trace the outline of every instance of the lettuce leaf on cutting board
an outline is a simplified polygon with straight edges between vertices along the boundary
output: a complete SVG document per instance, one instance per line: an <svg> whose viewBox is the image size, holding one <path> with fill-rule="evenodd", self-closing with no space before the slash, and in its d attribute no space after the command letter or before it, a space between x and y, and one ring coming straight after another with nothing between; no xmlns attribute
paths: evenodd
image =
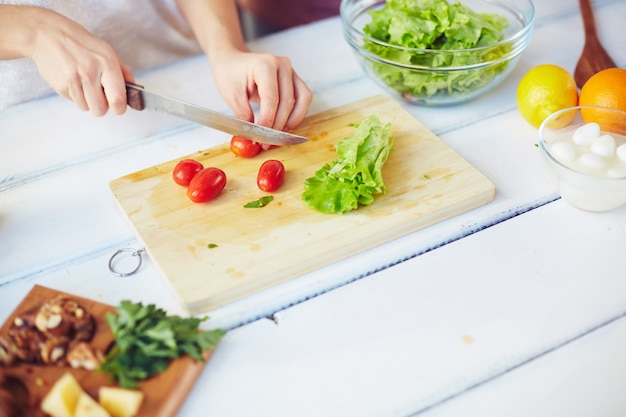
<svg viewBox="0 0 626 417"><path fill-rule="evenodd" d="M305 190L302 195L302 199L311 207L323 213L344 213L372 203L376 195L386 192L382 174L382 169L392 149L393 143L390 123L383 124L376 115L372 115L357 124L352 124L356 129L353 136L341 139L336 146L338 158L319 169L314 176L305 180Z"/></svg>

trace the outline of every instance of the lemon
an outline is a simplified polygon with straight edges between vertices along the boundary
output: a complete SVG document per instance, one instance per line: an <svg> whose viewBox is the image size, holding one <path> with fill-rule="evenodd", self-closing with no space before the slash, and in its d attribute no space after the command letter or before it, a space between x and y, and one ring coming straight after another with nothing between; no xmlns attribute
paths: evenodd
<svg viewBox="0 0 626 417"><path fill-rule="evenodd" d="M547 117L558 110L577 105L578 101L578 90L574 78L568 71L561 67L553 64L542 64L532 68L523 76L518 85L517 94L517 106L522 117L534 127L539 127ZM568 121L563 118L557 119L558 123L563 126L568 124L574 116L574 111Z"/></svg>

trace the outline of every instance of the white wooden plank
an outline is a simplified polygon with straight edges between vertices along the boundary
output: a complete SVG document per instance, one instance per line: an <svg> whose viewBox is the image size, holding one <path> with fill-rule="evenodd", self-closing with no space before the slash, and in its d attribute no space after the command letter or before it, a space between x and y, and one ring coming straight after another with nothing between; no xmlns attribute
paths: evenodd
<svg viewBox="0 0 626 417"><path fill-rule="evenodd" d="M506 415L512 417L533 416L558 416L585 417L593 415L608 417L619 417L626 414L626 399L623 394L623 388L626 384L626 358L623 353L626 348L626 320L622 317L556 350L536 359L497 378L456 396L419 415L425 417L439 417L457 415L486 417Z"/></svg>
<svg viewBox="0 0 626 417"><path fill-rule="evenodd" d="M528 371L529 376L490 391L501 375L511 380L516 366L526 367L531 360L588 332L597 353L613 341L592 330L626 313L626 286L623 263L616 261L626 241L626 210L601 215L578 211L558 201L293 307L274 315L274 322L263 320L229 332L182 411L190 416L207 406L215 414L278 416L284 415L403 416L425 410L486 380L483 395L443 410L465 415L465 404L475 405L502 391L506 396L501 400L493 399L493 415L513 415L524 398L516 389L550 373ZM595 375L596 392L604 390L609 397L614 392L615 373L605 380L591 369L592 354L581 353L587 362L580 371ZM521 409L535 411L534 415L551 415L552 403L536 390L534 395L543 401ZM595 397L572 398L564 392L557 400L568 410L566 400L593 408ZM601 366L622 365L613 348ZM245 401L224 401L232 391ZM612 397L612 404L623 404L623 396ZM588 385L573 383L574 393ZM561 374L552 381L565 381L569 374ZM551 390L558 392L559 386L550 384ZM506 402L517 394L517 402ZM478 410L489 410L488 403Z"/></svg>

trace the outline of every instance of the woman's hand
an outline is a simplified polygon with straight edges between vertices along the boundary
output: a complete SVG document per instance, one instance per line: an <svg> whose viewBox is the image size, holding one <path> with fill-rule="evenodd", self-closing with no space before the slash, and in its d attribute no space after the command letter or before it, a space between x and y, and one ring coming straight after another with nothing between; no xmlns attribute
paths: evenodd
<svg viewBox="0 0 626 417"><path fill-rule="evenodd" d="M250 102L260 103L260 108L257 123L261 125L280 130L291 130L296 128L306 115L313 98L311 91L295 72L289 59L285 57L242 51L232 51L213 60L213 69L216 82L222 96L238 118L249 121L254 121L254 115Z"/></svg>
<svg viewBox="0 0 626 417"><path fill-rule="evenodd" d="M177 0L178 7L192 28L199 43L209 59L220 94L231 108L236 117L249 121L254 121L254 114L250 102L260 102L260 111L257 123L266 126L281 130L294 129L304 118L312 101L312 93L300 77L296 74L288 58L273 55L252 52L248 49L243 37L236 6L234 0L207 1L203 0Z"/></svg>
<svg viewBox="0 0 626 417"><path fill-rule="evenodd" d="M126 97L125 80L133 81L133 74L120 60L110 45L92 34L79 24L53 11L43 8L24 6L5 6L13 16L14 28L13 36L19 41L13 51L14 57L25 57L33 60L42 76L58 94L74 102L81 110L90 111L97 116L102 116L109 110L116 114L123 114L126 109ZM19 28L23 33L15 33Z"/></svg>

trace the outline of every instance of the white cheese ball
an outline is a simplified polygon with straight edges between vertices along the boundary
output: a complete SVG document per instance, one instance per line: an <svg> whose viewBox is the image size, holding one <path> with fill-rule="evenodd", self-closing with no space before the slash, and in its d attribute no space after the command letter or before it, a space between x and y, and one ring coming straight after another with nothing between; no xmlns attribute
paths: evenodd
<svg viewBox="0 0 626 417"><path fill-rule="evenodd" d="M618 157L621 161L626 163L626 143L621 145L616 149L616 153Z"/></svg>
<svg viewBox="0 0 626 417"><path fill-rule="evenodd" d="M556 160L562 163L569 162L573 161L576 157L576 153L573 147L569 142L560 141L551 145L550 149L550 153L553 155Z"/></svg>
<svg viewBox="0 0 626 417"><path fill-rule="evenodd" d="M597 138L592 141L591 146L591 152L604 157L608 157L612 156L615 152L616 144L614 139L611 135L607 134L603 134Z"/></svg>
<svg viewBox="0 0 626 417"><path fill-rule="evenodd" d="M594 139L598 138L600 135L600 126L594 122L590 122L592 123L587 123L579 127L574 133L572 139L576 144L581 145L591 145Z"/></svg>
<svg viewBox="0 0 626 417"><path fill-rule="evenodd" d="M586 153L581 155L578 161L582 168L588 171L596 172L605 168L606 162L604 158L600 156L593 153Z"/></svg>

